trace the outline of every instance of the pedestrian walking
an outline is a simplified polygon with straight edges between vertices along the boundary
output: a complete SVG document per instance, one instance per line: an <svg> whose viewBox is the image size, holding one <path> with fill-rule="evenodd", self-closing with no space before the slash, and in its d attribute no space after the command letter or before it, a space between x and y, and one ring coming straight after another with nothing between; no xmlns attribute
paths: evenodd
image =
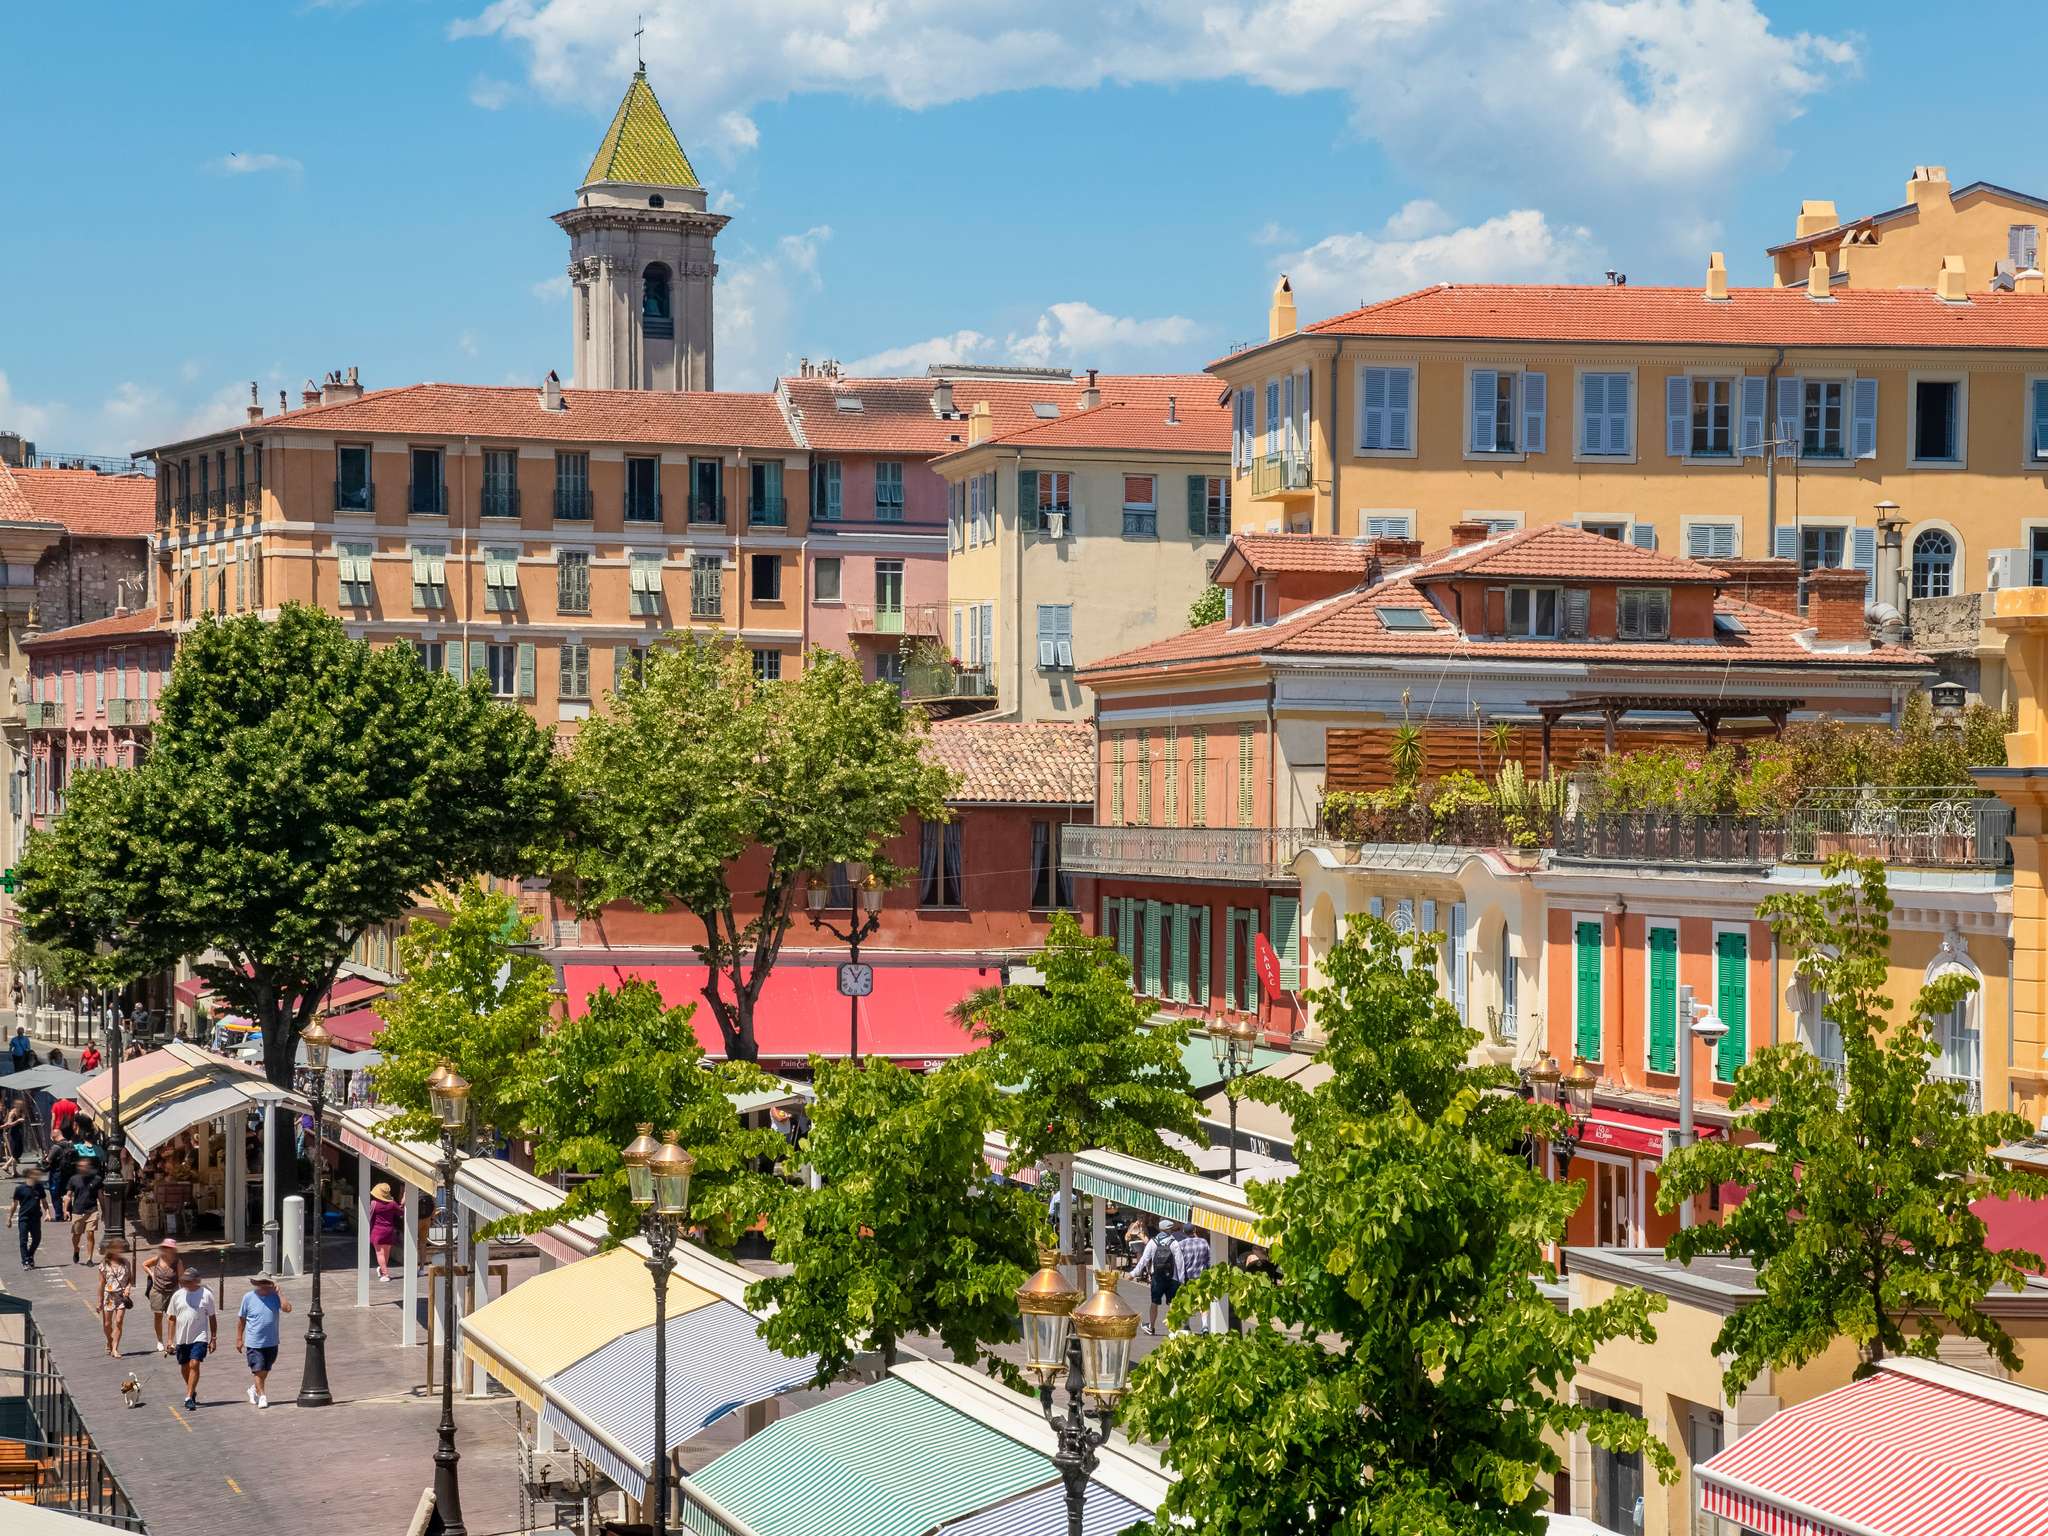
<svg viewBox="0 0 2048 1536"><path fill-rule="evenodd" d="M244 1355L252 1380L245 1395L257 1409L267 1409L267 1378L276 1360L280 1338L280 1314L293 1310L290 1301L282 1297L271 1274L264 1270L253 1277L250 1290L243 1297L238 1310L237 1329L237 1347Z"/></svg>
<svg viewBox="0 0 2048 1536"><path fill-rule="evenodd" d="M4 1119L0 1121L0 1138L4 1138L6 1158L4 1172L6 1176L18 1176L20 1161L25 1149L29 1120L26 1104L21 1095L12 1095Z"/></svg>
<svg viewBox="0 0 2048 1536"><path fill-rule="evenodd" d="M73 1123L80 1112L80 1106L74 1097L67 1095L53 1101L51 1108L51 1124L54 1137L58 1139L68 1139L72 1132Z"/></svg>
<svg viewBox="0 0 2048 1536"><path fill-rule="evenodd" d="M1133 1278L1149 1279L1149 1304L1145 1326L1147 1333L1156 1334L1160 1306L1170 1303L1177 1289L1175 1278L1172 1247L1175 1224L1171 1219L1161 1219L1156 1235L1146 1239L1142 1223L1132 1224L1136 1235L1128 1238L1130 1242L1142 1242L1142 1248L1132 1268Z"/></svg>
<svg viewBox="0 0 2048 1536"><path fill-rule="evenodd" d="M182 1271L176 1241L166 1236L153 1255L142 1263L142 1275L145 1299L150 1307L158 1355L168 1354L170 1346L165 1325L169 1304L180 1288Z"/></svg>
<svg viewBox="0 0 2048 1536"><path fill-rule="evenodd" d="M93 1263L100 1217L99 1203L102 1181L96 1155L80 1159L66 1183L64 1197L70 1225L73 1265Z"/></svg>
<svg viewBox="0 0 2048 1536"><path fill-rule="evenodd" d="M48 1054L47 1064L62 1069L66 1068L67 1062L63 1052L60 1048L52 1047Z"/></svg>
<svg viewBox="0 0 2048 1536"><path fill-rule="evenodd" d="M9 1043L10 1068L12 1072L20 1072L28 1070L33 1063L34 1051L25 1026L18 1025Z"/></svg>
<svg viewBox="0 0 2048 1536"><path fill-rule="evenodd" d="M81 1052L79 1070L85 1073L95 1073L101 1068L102 1056L97 1043L88 1043Z"/></svg>
<svg viewBox="0 0 2048 1536"><path fill-rule="evenodd" d="M381 1181L372 1186L369 1231L370 1244L376 1259L380 1283L388 1283L391 1278L390 1269L393 1247L400 1241L403 1228L403 1206L393 1198L393 1192L389 1183Z"/></svg>
<svg viewBox="0 0 2048 1536"><path fill-rule="evenodd" d="M41 1241L43 1212L46 1195L40 1169L30 1169L24 1182L17 1184L13 1196L8 1221L19 1229L19 1250L23 1269L34 1268L35 1255Z"/></svg>
<svg viewBox="0 0 2048 1536"><path fill-rule="evenodd" d="M197 1394L203 1362L217 1342L218 1306L211 1289L205 1286L198 1270L188 1266L182 1271L179 1290L171 1299L167 1312L167 1320L172 1331L174 1352L186 1387L184 1406L189 1411L198 1407Z"/></svg>
<svg viewBox="0 0 2048 1536"><path fill-rule="evenodd" d="M1174 1289L1176 1293L1213 1264L1213 1253L1206 1233L1190 1224L1183 1224L1172 1241L1172 1266L1174 1274ZM1187 1331L1197 1333L1206 1332L1206 1315L1197 1311L1188 1318Z"/></svg>
<svg viewBox="0 0 2048 1536"><path fill-rule="evenodd" d="M119 1238L109 1238L99 1266L98 1308L110 1356L117 1358L122 1354L121 1342L127 1313L132 1306L133 1264L124 1242Z"/></svg>

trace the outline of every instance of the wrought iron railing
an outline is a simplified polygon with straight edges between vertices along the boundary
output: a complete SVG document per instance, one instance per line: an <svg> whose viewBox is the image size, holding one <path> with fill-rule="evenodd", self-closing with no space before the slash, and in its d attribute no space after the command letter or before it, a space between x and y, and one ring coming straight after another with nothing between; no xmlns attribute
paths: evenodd
<svg viewBox="0 0 2048 1536"><path fill-rule="evenodd" d="M924 702L961 699L991 699L996 697L996 681L993 669L985 666L969 666L948 662L927 662L906 660L901 681L903 695L907 700Z"/></svg>
<svg viewBox="0 0 2048 1536"><path fill-rule="evenodd" d="M659 523L661 519L661 500L658 492L651 494L638 494L629 488L625 496L624 509L624 520L631 522Z"/></svg>
<svg viewBox="0 0 2048 1536"><path fill-rule="evenodd" d="M25 468L83 469L111 475L156 475L156 466L153 460L140 456L127 457L53 452L32 452L25 455Z"/></svg>
<svg viewBox="0 0 2048 1536"><path fill-rule="evenodd" d="M561 520L589 520L591 516L591 497L587 485L565 485L557 484L554 495L554 518Z"/></svg>
<svg viewBox="0 0 2048 1536"><path fill-rule="evenodd" d="M1796 804L1789 819L1786 861L1815 864L1839 854L1880 859L1886 864L1907 867L2001 869L2010 864L2010 840L2015 814L2010 804L1956 787L1854 787L1812 789Z"/></svg>
<svg viewBox="0 0 2048 1536"><path fill-rule="evenodd" d="M723 523L725 516L724 496L705 497L692 495L689 502L688 520L693 523Z"/></svg>
<svg viewBox="0 0 2048 1536"><path fill-rule="evenodd" d="M748 505L749 523L756 526L785 526L787 522L787 502L784 496L750 496Z"/></svg>
<svg viewBox="0 0 2048 1536"><path fill-rule="evenodd" d="M39 1435L23 1446L41 1464L32 1499L34 1505L56 1509L88 1522L142 1534L146 1528L131 1498L93 1440L73 1401L56 1362L32 1316L21 1317L23 1374L20 1393ZM0 1394L13 1395L13 1384L0 1375Z"/></svg>
<svg viewBox="0 0 2048 1536"><path fill-rule="evenodd" d="M1258 884L1286 876L1304 844L1315 837L1311 828L1191 828L1066 825L1061 828L1060 866L1074 874Z"/></svg>
<svg viewBox="0 0 2048 1536"><path fill-rule="evenodd" d="M1694 815L1675 812L1643 811L1588 814L1568 817L1559 825L1554 854L1560 862L1760 868L1785 858L1788 841L1787 828L1771 819L1739 815Z"/></svg>
<svg viewBox="0 0 2048 1536"><path fill-rule="evenodd" d="M369 483L353 486L346 486L337 478L334 483L334 510L346 512L374 512L374 485Z"/></svg>
<svg viewBox="0 0 2048 1536"><path fill-rule="evenodd" d="M1311 467L1307 456L1296 453L1283 453L1276 455L1259 455L1253 459L1251 467L1251 494L1256 497L1308 490L1312 488Z"/></svg>
<svg viewBox="0 0 2048 1536"><path fill-rule="evenodd" d="M942 633L942 605L928 604L904 605L854 604L850 632L863 634L896 635L936 638Z"/></svg>
<svg viewBox="0 0 2048 1536"><path fill-rule="evenodd" d="M521 510L519 488L515 486L484 487L481 493L480 516L487 517L518 518Z"/></svg>
<svg viewBox="0 0 2048 1536"><path fill-rule="evenodd" d="M411 515L436 516L445 515L446 507L444 486L438 482L423 482L415 480L409 483L408 510Z"/></svg>

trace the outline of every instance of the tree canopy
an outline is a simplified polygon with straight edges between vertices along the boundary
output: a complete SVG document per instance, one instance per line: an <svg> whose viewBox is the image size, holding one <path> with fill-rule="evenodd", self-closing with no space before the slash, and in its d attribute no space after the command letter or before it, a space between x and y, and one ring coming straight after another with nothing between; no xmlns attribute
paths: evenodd
<svg viewBox="0 0 2048 1536"><path fill-rule="evenodd" d="M31 836L22 864L24 925L32 939L90 953L101 938L114 941L123 977L169 967L188 956L224 1003L263 1025L265 1075L288 1085L298 1036L365 927L404 916L420 893L476 873L515 874L545 868L567 804L549 739L523 712L420 665L410 646L375 647L349 638L338 620L294 603L276 617L204 618L183 637L142 767L80 774L55 825Z"/></svg>
<svg viewBox="0 0 2048 1536"><path fill-rule="evenodd" d="M1222 621L1227 616L1225 594L1222 587L1212 583L1204 588L1191 603L1187 617L1189 628L1198 628Z"/></svg>
<svg viewBox="0 0 2048 1536"><path fill-rule="evenodd" d="M2021 1116L1973 1111L1966 1084L1930 1075L1939 1049L1934 1022L1976 990L1973 978L1954 970L1923 986L1896 1026L1887 987L1891 901L1881 863L1838 856L1827 864L1820 890L1776 894L1761 905L1796 973L1841 1036L1842 1079L1801 1043L1759 1051L1735 1076L1736 1128L1754 1139L1700 1142L1666 1159L1658 1199L1663 1208L1730 1182L1748 1191L1718 1222L1682 1229L1666 1247L1676 1259L1711 1253L1745 1256L1755 1265L1759 1299L1726 1319L1716 1343L1733 1396L1766 1367L1793 1367L1817 1357L1838 1337L1855 1341L1864 1375L1888 1354L1931 1355L1944 1332L1978 1340L2010 1371L2020 1366L2013 1341L1980 1304L1995 1289L2019 1286L2038 1259L2024 1250L1993 1250L1971 1203L1989 1197L2048 1194L2048 1181L2003 1164L1993 1150L2032 1131Z"/></svg>
<svg viewBox="0 0 2048 1536"><path fill-rule="evenodd" d="M790 1269L749 1289L749 1305L778 1309L762 1324L762 1336L789 1355L818 1354L817 1384L832 1380L866 1347L893 1363L897 1343L913 1333L935 1333L955 1359L972 1365L987 1345L1018 1337L1015 1293L1034 1267L1043 1214L1031 1192L993 1181L983 1157L983 1135L997 1096L980 1068L963 1061L922 1076L878 1058L865 1064L820 1062L806 1158L822 1179L821 1188L789 1193L771 1220L775 1260Z"/></svg>
<svg viewBox="0 0 2048 1536"><path fill-rule="evenodd" d="M1605 1340L1654 1338L1649 1316L1662 1302L1625 1288L1603 1303L1563 1314L1538 1286L1550 1272L1544 1245L1560 1238L1583 1187L1553 1184L1529 1167L1522 1139L1555 1117L1504 1093L1512 1074L1468 1064L1479 1033L1464 1027L1439 992L1432 950L1374 919L1355 919L1323 963L1329 984L1306 995L1328 1037L1329 1079L1315 1088L1253 1079L1246 1091L1293 1116L1299 1170L1285 1182L1253 1182L1247 1191L1275 1266L1269 1275L1216 1265L1183 1289L1172 1307L1175 1321L1228 1296L1245 1330L1170 1337L1138 1366L1123 1417L1131 1432L1157 1442L1177 1474L1156 1529L1199 1536L1536 1536L1543 1528L1544 1480L1561 1467L1554 1443L1581 1429L1595 1444L1642 1451L1668 1477L1671 1459L1641 1421L1569 1402L1569 1381Z"/></svg>
<svg viewBox="0 0 2048 1536"><path fill-rule="evenodd" d="M886 883L902 875L884 856L884 844L912 820L943 821L950 777L923 756L925 722L890 685L865 683L851 659L823 649L809 653L799 678L771 681L756 679L748 650L736 644L684 642L657 649L578 735L568 773L580 809L572 860L577 906L588 914L618 901L655 911L679 904L704 926L698 953L712 971L707 998L731 1059L757 1059L754 1010L811 875L841 861L866 861ZM736 900L735 883L758 880L758 888Z"/></svg>

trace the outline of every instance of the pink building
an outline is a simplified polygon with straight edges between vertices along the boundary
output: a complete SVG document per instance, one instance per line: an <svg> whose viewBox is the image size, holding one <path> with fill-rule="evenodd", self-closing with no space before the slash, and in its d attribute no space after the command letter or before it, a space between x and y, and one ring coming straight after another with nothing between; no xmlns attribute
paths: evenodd
<svg viewBox="0 0 2048 1536"><path fill-rule="evenodd" d="M65 789L73 773L86 767L135 765L146 754L156 703L169 676L176 637L158 627L154 608L135 612L119 609L110 617L24 638L29 674L26 722L29 746L28 808L31 824L41 828L62 811Z"/></svg>

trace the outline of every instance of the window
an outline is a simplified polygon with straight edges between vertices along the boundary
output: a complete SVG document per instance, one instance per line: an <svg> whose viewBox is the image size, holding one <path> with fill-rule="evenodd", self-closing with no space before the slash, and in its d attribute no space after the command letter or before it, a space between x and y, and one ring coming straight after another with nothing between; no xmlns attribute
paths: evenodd
<svg viewBox="0 0 2048 1536"><path fill-rule="evenodd" d="M1561 603L1561 589L1548 587L1512 587L1507 590L1506 612L1507 634L1514 638L1553 639L1558 638Z"/></svg>
<svg viewBox="0 0 2048 1536"><path fill-rule="evenodd" d="M1802 574L1817 569L1833 569L1845 567L1845 531L1842 527L1806 526L1800 528L1799 561Z"/></svg>
<svg viewBox="0 0 2048 1536"><path fill-rule="evenodd" d="M661 556L636 554L629 558L628 566L629 588L629 612L635 616L655 616L661 612L663 597L663 577L664 563Z"/></svg>
<svg viewBox="0 0 2048 1536"><path fill-rule="evenodd" d="M755 677L762 681L780 680L781 675L782 654L778 649L758 648L752 651L752 664Z"/></svg>
<svg viewBox="0 0 2048 1536"><path fill-rule="evenodd" d="M515 547L502 548L487 548L484 552L486 595L487 611L516 611L519 596L517 569L520 551Z"/></svg>
<svg viewBox="0 0 2048 1536"><path fill-rule="evenodd" d="M2038 269L2038 244L2039 226L2031 224L2016 224L2008 227L2008 258L2015 273Z"/></svg>
<svg viewBox="0 0 2048 1536"><path fill-rule="evenodd" d="M905 675L905 658L901 652L884 650L877 653L874 659L874 682L886 683L895 687L902 693Z"/></svg>
<svg viewBox="0 0 2048 1536"><path fill-rule="evenodd" d="M1280 455L1283 433L1280 386L1278 379L1269 379L1265 386L1265 456L1269 459L1277 459Z"/></svg>
<svg viewBox="0 0 2048 1536"><path fill-rule="evenodd" d="M750 494L749 517L753 525L782 526L787 522L782 479L783 466L780 460L755 461L750 466Z"/></svg>
<svg viewBox="0 0 2048 1536"><path fill-rule="evenodd" d="M1019 471L1020 527L1027 532L1046 531L1047 515L1055 512L1071 516L1071 473L1062 471Z"/></svg>
<svg viewBox="0 0 2048 1536"><path fill-rule="evenodd" d="M965 544L968 549L994 541L994 492L995 478L992 472L971 477L966 484L966 517Z"/></svg>
<svg viewBox="0 0 2048 1536"><path fill-rule="evenodd" d="M1278 614L1270 611L1269 584L1263 580L1251 583L1248 621L1249 625L1262 625L1273 621Z"/></svg>
<svg viewBox="0 0 2048 1536"><path fill-rule="evenodd" d="M1681 382L1688 386L1689 408L1688 436L1681 441L1692 457L1728 457L1733 455L1732 414L1732 379L1703 377Z"/></svg>
<svg viewBox="0 0 2048 1536"><path fill-rule="evenodd" d="M920 905L924 907L964 907L962 877L962 826L957 822L941 824L927 822L921 825L919 864Z"/></svg>
<svg viewBox="0 0 2048 1536"><path fill-rule="evenodd" d="M1071 909L1074 903L1072 879L1058 862L1058 825L1048 821L1035 821L1032 825L1030 906L1036 910Z"/></svg>
<svg viewBox="0 0 2048 1536"><path fill-rule="evenodd" d="M1617 590L1617 636L1622 639L1657 640L1668 638L1670 631L1670 590L1666 588L1640 588L1624 587Z"/></svg>
<svg viewBox="0 0 2048 1536"><path fill-rule="evenodd" d="M1362 534L1370 540L1384 537L1406 539L1410 537L1412 524L1410 513L1361 513Z"/></svg>
<svg viewBox="0 0 2048 1536"><path fill-rule="evenodd" d="M1739 548L1739 524L1732 522L1689 522L1685 529L1685 554L1688 559L1707 561L1737 558Z"/></svg>
<svg viewBox="0 0 2048 1536"><path fill-rule="evenodd" d="M1951 1008L1933 1016L1931 1033L1938 1050L1929 1070L1933 1079L1961 1082L1970 1090L1972 1111L1980 1108L1982 1065L1982 1034L1975 1024L1973 995L1962 998Z"/></svg>
<svg viewBox="0 0 2048 1536"><path fill-rule="evenodd" d="M821 557L815 561L813 569L812 596L815 601L835 603L842 601L842 563L840 557Z"/></svg>
<svg viewBox="0 0 2048 1536"><path fill-rule="evenodd" d="M1123 479L1123 533L1125 537L1157 537L1156 477L1148 475L1125 475Z"/></svg>
<svg viewBox="0 0 2048 1536"><path fill-rule="evenodd" d="M579 614L590 610L590 557L588 551L563 549L557 554L558 609L563 612Z"/></svg>
<svg viewBox="0 0 2048 1536"><path fill-rule="evenodd" d="M1541 373L1477 368L1470 373L1470 415L1468 449L1474 454L1544 452L1547 414L1547 376Z"/></svg>
<svg viewBox="0 0 2048 1536"><path fill-rule="evenodd" d="M1252 391L1240 388L1233 394L1233 457L1235 465L1241 470L1248 469L1254 456L1255 433L1254 422L1255 401Z"/></svg>
<svg viewBox="0 0 2048 1536"><path fill-rule="evenodd" d="M491 694L497 697L515 697L518 693L517 645L493 642L486 645L486 662Z"/></svg>
<svg viewBox="0 0 2048 1536"><path fill-rule="evenodd" d="M581 452L563 452L556 455L555 518L566 520L588 520L591 516L588 454Z"/></svg>
<svg viewBox="0 0 2048 1536"><path fill-rule="evenodd" d="M635 456L626 458L624 517L629 522L659 523L661 515L659 484L659 459L652 457Z"/></svg>
<svg viewBox="0 0 2048 1536"><path fill-rule="evenodd" d="M781 597L781 557L775 554L752 554L750 558L750 587L753 600L759 602L778 602Z"/></svg>
<svg viewBox="0 0 2048 1536"><path fill-rule="evenodd" d="M565 700L586 700L590 698L590 658L587 644L575 641L566 641L559 647L559 671L558 698Z"/></svg>
<svg viewBox="0 0 2048 1536"><path fill-rule="evenodd" d="M365 541L338 544L338 576L342 604L360 608L371 606L374 595L372 568L374 545Z"/></svg>
<svg viewBox="0 0 2048 1536"><path fill-rule="evenodd" d="M1915 379L1913 383L1913 458L1918 463L1960 463L1963 458L1962 410L1962 386L1959 380Z"/></svg>
<svg viewBox="0 0 2048 1536"><path fill-rule="evenodd" d="M693 523L717 523L723 521L722 463L715 459L693 458L690 462L689 520Z"/></svg>
<svg viewBox="0 0 2048 1536"><path fill-rule="evenodd" d="M1513 950L1513 938L1510 926L1504 922L1501 930L1498 956L1500 991L1500 1003L1494 1026L1501 1041L1513 1041L1518 1038L1519 1028L1518 1006L1519 978L1518 962Z"/></svg>
<svg viewBox="0 0 2048 1536"><path fill-rule="evenodd" d="M1602 1059L1602 924L1596 920L1582 920L1574 924L1575 949L1574 1024L1574 1052L1583 1060L1597 1062Z"/></svg>
<svg viewBox="0 0 2048 1536"><path fill-rule="evenodd" d="M371 477L371 450L366 446L342 445L336 451L335 511L369 512L373 510L373 489Z"/></svg>
<svg viewBox="0 0 2048 1536"><path fill-rule="evenodd" d="M813 463L811 492L813 517L822 520L838 520L842 514L843 465L837 460L819 460Z"/></svg>
<svg viewBox="0 0 2048 1536"><path fill-rule="evenodd" d="M1913 542L1911 572L1911 596L1917 600L1946 597L1953 594L1956 541L1952 535L1941 529L1926 529Z"/></svg>
<svg viewBox="0 0 2048 1536"><path fill-rule="evenodd" d="M1587 456L1625 457L1633 453L1634 439L1631 401L1634 376L1625 372L1587 372L1580 376L1581 399L1580 454Z"/></svg>
<svg viewBox="0 0 2048 1536"><path fill-rule="evenodd" d="M1109 797L1110 803L1110 821L1112 825L1124 825L1125 819L1126 764L1123 732L1111 732L1110 737Z"/></svg>
<svg viewBox="0 0 2048 1536"><path fill-rule="evenodd" d="M445 515L444 489L442 476L443 462L442 450L435 448L414 448L411 452L411 480L408 507L412 515Z"/></svg>
<svg viewBox="0 0 2048 1536"><path fill-rule="evenodd" d="M517 482L517 452L509 449L485 449L482 456L482 492L480 512L485 517L517 517L520 511Z"/></svg>
<svg viewBox="0 0 2048 1536"><path fill-rule="evenodd" d="M1411 453L1414 373L1411 367L1366 366L1360 369L1359 394L1358 450L1362 453Z"/></svg>
<svg viewBox="0 0 2048 1536"><path fill-rule="evenodd" d="M709 555L699 552L696 557L691 573L691 617L696 618L719 618L722 612L722 564L718 555Z"/></svg>
<svg viewBox="0 0 2048 1536"><path fill-rule="evenodd" d="M664 263L650 263L642 272L642 326L644 335L654 338L672 338L674 334L670 269Z"/></svg>
<svg viewBox="0 0 2048 1536"><path fill-rule="evenodd" d="M1036 610L1038 665L1041 670L1071 670L1074 665L1072 641L1072 607L1068 604L1039 604Z"/></svg>
<svg viewBox="0 0 2048 1536"><path fill-rule="evenodd" d="M444 546L414 545L411 551L413 594L413 604L417 609L446 608L448 600L446 581L446 555Z"/></svg>
<svg viewBox="0 0 2048 1536"><path fill-rule="evenodd" d="M2048 528L2036 527L2029 530L2030 575L2029 584L2033 586L2048 586ZM189 617L189 600L187 606Z"/></svg>
<svg viewBox="0 0 2048 1536"><path fill-rule="evenodd" d="M874 464L875 517L879 520L900 521L904 515L903 465L899 462L885 461Z"/></svg>
<svg viewBox="0 0 2048 1536"><path fill-rule="evenodd" d="M1225 476L1189 476L1188 481L1188 532L1195 537L1227 537L1230 532L1229 478Z"/></svg>
<svg viewBox="0 0 2048 1536"><path fill-rule="evenodd" d="M1844 432L1845 383L1840 380L1803 380L1801 384L1801 410L1798 435L1799 451L1802 456L1812 458L1845 458Z"/></svg>

